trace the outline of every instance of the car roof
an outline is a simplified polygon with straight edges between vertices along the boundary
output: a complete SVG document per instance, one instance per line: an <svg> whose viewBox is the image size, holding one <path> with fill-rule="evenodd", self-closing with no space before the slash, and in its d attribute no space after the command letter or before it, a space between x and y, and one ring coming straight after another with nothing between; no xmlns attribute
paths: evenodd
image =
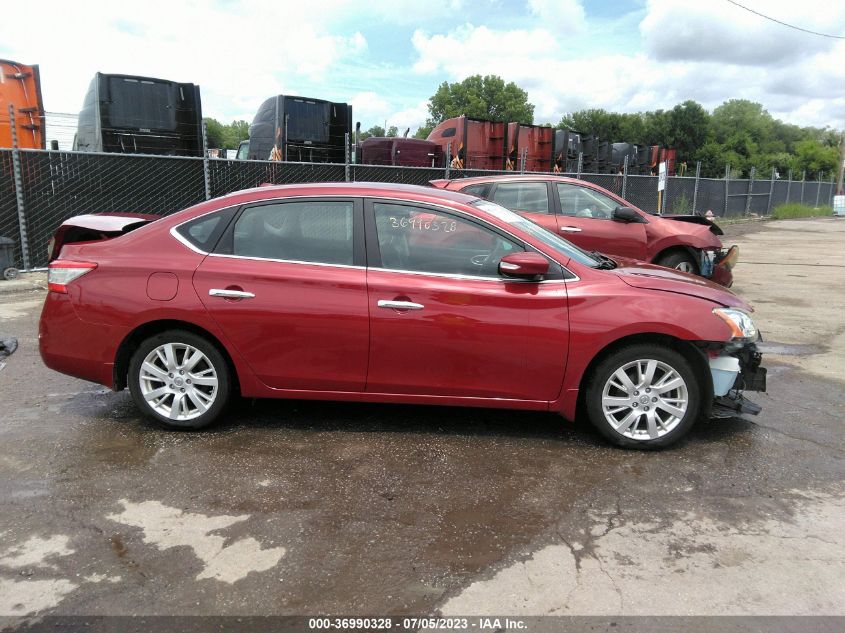
<svg viewBox="0 0 845 633"><path fill-rule="evenodd" d="M449 180L450 183L457 183L457 182L469 184L494 182L523 181L529 181L546 180L566 182L573 182L589 184L588 182L570 177L540 172L535 173L507 175L507 174L484 176L480 176L465 178L454 178Z"/></svg>
<svg viewBox="0 0 845 633"><path fill-rule="evenodd" d="M266 197L275 197L274 194L281 196L323 195L328 194L332 195L381 196L395 194L410 194L415 198L430 198L434 200L448 200L463 204L473 201L476 197L454 191L439 189L431 186L427 186L393 183L367 182L323 182L321 183L305 183L278 185L265 185L255 188L243 190L227 194L226 198L243 196L251 198L257 192Z"/></svg>

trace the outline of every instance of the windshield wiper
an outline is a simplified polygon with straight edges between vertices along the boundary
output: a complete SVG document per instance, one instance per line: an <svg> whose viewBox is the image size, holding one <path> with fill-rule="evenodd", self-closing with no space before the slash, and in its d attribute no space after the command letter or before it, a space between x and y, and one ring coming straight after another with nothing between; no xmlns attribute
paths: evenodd
<svg viewBox="0 0 845 633"><path fill-rule="evenodd" d="M617 264L612 258L608 257L597 251L593 251L589 254L600 261L596 267L598 269L606 269L608 270L617 268Z"/></svg>

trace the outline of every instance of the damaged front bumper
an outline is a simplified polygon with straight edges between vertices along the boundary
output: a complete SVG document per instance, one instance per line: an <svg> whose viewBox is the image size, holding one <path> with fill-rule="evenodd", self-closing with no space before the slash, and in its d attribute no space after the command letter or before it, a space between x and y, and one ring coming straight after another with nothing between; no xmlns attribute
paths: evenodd
<svg viewBox="0 0 845 633"><path fill-rule="evenodd" d="M718 418L731 417L745 413L755 415L761 411L761 407L744 397L743 391L766 392L766 368L761 366L762 356L754 342L739 344L733 342L723 348L720 354L711 357L709 362L714 391L714 400L710 417Z"/></svg>
<svg viewBox="0 0 845 633"><path fill-rule="evenodd" d="M738 246L734 245L726 250L705 250L701 251L701 260L699 264L701 275L720 285L727 287L731 287L733 283L733 275L732 270L738 261L739 251Z"/></svg>

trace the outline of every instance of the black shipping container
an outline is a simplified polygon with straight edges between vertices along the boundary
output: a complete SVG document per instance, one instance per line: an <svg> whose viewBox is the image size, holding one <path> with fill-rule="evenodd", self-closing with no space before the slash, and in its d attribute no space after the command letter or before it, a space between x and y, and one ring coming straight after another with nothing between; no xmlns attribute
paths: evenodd
<svg viewBox="0 0 845 633"><path fill-rule="evenodd" d="M347 104L294 96L279 95L266 100L260 107L250 127L249 151L248 158L254 160L270 160L272 152L274 158L287 161L344 163L346 158L346 135L352 133L352 107Z"/></svg>
<svg viewBox="0 0 845 633"><path fill-rule="evenodd" d="M173 81L134 76L97 73L91 83L78 118L78 128L73 149L80 151L187 156L202 156L202 113L199 87L191 83L177 83Z"/></svg>

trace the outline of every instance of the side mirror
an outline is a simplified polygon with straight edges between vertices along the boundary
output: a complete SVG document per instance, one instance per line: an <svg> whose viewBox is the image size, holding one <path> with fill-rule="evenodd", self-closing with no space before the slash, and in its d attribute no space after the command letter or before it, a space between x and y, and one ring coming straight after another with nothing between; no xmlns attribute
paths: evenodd
<svg viewBox="0 0 845 633"><path fill-rule="evenodd" d="M631 207L619 206L613 212L612 219L615 220L625 222L640 222L641 218L637 212Z"/></svg>
<svg viewBox="0 0 845 633"><path fill-rule="evenodd" d="M504 257L500 260L499 267L499 273L506 277L533 280L537 280L549 272L549 263L547 259L541 255L535 252L524 252L511 254Z"/></svg>

